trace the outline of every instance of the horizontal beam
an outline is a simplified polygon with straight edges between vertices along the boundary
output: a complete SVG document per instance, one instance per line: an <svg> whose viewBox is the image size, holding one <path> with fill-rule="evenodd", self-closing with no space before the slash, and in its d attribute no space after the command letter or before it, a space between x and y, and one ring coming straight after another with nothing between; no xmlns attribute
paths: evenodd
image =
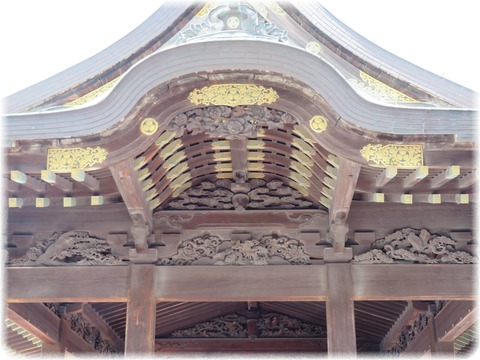
<svg viewBox="0 0 480 360"><path fill-rule="evenodd" d="M478 317L478 307L474 301L450 301L437 315L435 318L436 334L438 342L449 342L453 341L471 326L475 323Z"/></svg>
<svg viewBox="0 0 480 360"><path fill-rule="evenodd" d="M326 301L326 267L322 265L269 265L260 266L156 266L155 297L158 301ZM474 265L439 264L431 265L378 264L370 265L360 265L352 265L353 283L353 295L355 300L473 300L477 298L473 287L476 269ZM10 267L6 269L6 297L8 302L126 302L128 289L128 266L102 266L88 267L76 266L72 267Z"/></svg>

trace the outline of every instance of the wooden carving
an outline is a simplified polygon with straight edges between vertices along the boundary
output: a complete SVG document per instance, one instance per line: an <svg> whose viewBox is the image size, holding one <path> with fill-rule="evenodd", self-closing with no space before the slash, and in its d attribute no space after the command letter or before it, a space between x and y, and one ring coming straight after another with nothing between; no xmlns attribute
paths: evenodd
<svg viewBox="0 0 480 360"><path fill-rule="evenodd" d="M103 354L111 354L116 353L115 349L113 345L108 339L104 339L99 331L96 327L92 326L87 322L83 318L81 313L67 315L67 321L69 322L71 329L75 331L79 335L97 351Z"/></svg>
<svg viewBox="0 0 480 360"><path fill-rule="evenodd" d="M45 266L58 265L117 265L122 264L121 259L111 254L111 248L107 241L94 237L90 236L88 232L81 232L72 231L64 233L55 233L50 238L37 240L35 242L35 246L28 250L28 252L22 257L11 260L10 264L16 266L30 266L41 265Z"/></svg>
<svg viewBox="0 0 480 360"><path fill-rule="evenodd" d="M478 258L464 251L457 251L456 246L457 242L449 237L431 234L426 229L418 230L408 228L404 228L376 241L372 245L372 250L364 254L355 256L352 262L357 263L365 263L369 264L378 263L396 263L409 262L425 264L472 264L478 262Z"/></svg>
<svg viewBox="0 0 480 360"><path fill-rule="evenodd" d="M406 326L401 333L395 345L387 352L398 355L405 351L409 343L411 343L427 326L429 322L432 317L432 314L428 312L424 313L421 313L412 325Z"/></svg>
<svg viewBox="0 0 480 360"><path fill-rule="evenodd" d="M205 133L215 138L222 137L222 138L233 139L241 136L252 137L256 137L258 131L261 127L276 128L280 128L287 124L296 122L293 116L284 112L257 105L239 106L234 107L224 106L212 106L191 110L177 115L170 123L168 127L169 130L177 131L179 136L182 135L185 130L192 131L192 134Z"/></svg>
<svg viewBox="0 0 480 360"><path fill-rule="evenodd" d="M266 313L257 322L257 326L259 333L259 337L321 337L326 335L325 329L317 325L305 323L297 319L283 315L274 313Z"/></svg>
<svg viewBox="0 0 480 360"><path fill-rule="evenodd" d="M308 264L310 259L308 255L304 252L303 245L297 240L282 236L266 235L257 240L223 240L216 236L208 234L183 241L178 248L177 254L169 258L161 259L159 264L172 266L191 265L258 265L281 264Z"/></svg>
<svg viewBox="0 0 480 360"><path fill-rule="evenodd" d="M302 194L278 180L274 180L267 182L261 179L252 179L248 182L251 190L244 194L236 194L230 190L232 182L226 179L217 180L215 184L211 182L203 182L199 185L193 187L180 194L178 198L169 202L166 207L169 210L195 210L199 209L212 210L226 210L233 209L237 210L254 209L302 209L311 208L313 204L303 198Z"/></svg>
<svg viewBox="0 0 480 360"><path fill-rule="evenodd" d="M235 313L228 315L219 317L212 320L203 322L194 326L194 327L186 329L178 330L172 333L171 337L202 338L222 338L226 337L245 338L248 336L247 329L247 321L246 317Z"/></svg>

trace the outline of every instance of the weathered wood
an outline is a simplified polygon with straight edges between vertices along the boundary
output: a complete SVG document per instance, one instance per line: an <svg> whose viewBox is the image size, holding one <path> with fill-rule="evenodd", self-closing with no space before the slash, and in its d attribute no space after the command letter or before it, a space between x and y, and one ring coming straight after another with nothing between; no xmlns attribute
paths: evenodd
<svg viewBox="0 0 480 360"><path fill-rule="evenodd" d="M403 186L406 188L409 188L414 186L423 179L428 176L429 172L429 170L428 166L421 166L407 176L404 180Z"/></svg>
<svg viewBox="0 0 480 360"><path fill-rule="evenodd" d="M326 352L327 348L327 339L319 338L306 338L286 339L280 338L258 339L230 339L227 338L223 339L155 339L155 352L160 354L169 353L194 351L209 352L235 352L239 351L274 352Z"/></svg>
<svg viewBox="0 0 480 360"><path fill-rule="evenodd" d="M101 333L103 338L106 338L110 340L115 348L119 352L123 352L124 348L124 343L122 339L118 335L105 321L98 313L90 304L84 304L81 308L82 316L89 324L96 327Z"/></svg>
<svg viewBox="0 0 480 360"><path fill-rule="evenodd" d="M6 309L6 317L11 320L46 344L56 344L59 340L59 333L60 319L44 305L40 303L20 303L16 304L10 303Z"/></svg>
<svg viewBox="0 0 480 360"><path fill-rule="evenodd" d="M139 265L135 264L129 266L129 283L126 322L125 351L125 356L140 355L152 355L155 350L155 324L156 320L155 283L155 265Z"/></svg>
<svg viewBox="0 0 480 360"><path fill-rule="evenodd" d="M265 266L216 266L155 266L156 280L155 298L160 301L326 301L326 267L322 265L269 265ZM385 264L363 265L352 265L354 300L477 300L473 286L475 279L476 266L448 264L444 265L421 265ZM84 267L75 267L9 267L5 270L7 281L6 302L127 302L128 276L128 266L106 266Z"/></svg>
<svg viewBox="0 0 480 360"><path fill-rule="evenodd" d="M69 192L73 190L73 183L70 181L57 174L53 173L52 171L46 170L42 170L41 175L41 179L46 182L66 192Z"/></svg>
<svg viewBox="0 0 480 360"><path fill-rule="evenodd" d="M46 188L45 184L41 181L29 175L23 173L23 172L16 170L12 170L10 176L11 180L15 182L23 185L32 189L36 191L36 192L43 193L45 192Z"/></svg>
<svg viewBox="0 0 480 360"><path fill-rule="evenodd" d="M451 264L443 265L397 264L391 265L377 264L375 265L361 265L355 266L353 271L354 293L355 300L429 300L433 299L440 300L472 300L477 299L473 286L475 279L476 265L461 265Z"/></svg>
<svg viewBox="0 0 480 360"><path fill-rule="evenodd" d="M4 180L2 188L7 191L11 193L14 193L18 191L20 187L19 183L13 181L9 179L5 179L7 180Z"/></svg>
<svg viewBox="0 0 480 360"><path fill-rule="evenodd" d="M432 188L438 188L442 186L460 175L460 166L450 166L441 173L437 175L432 179L430 183Z"/></svg>
<svg viewBox="0 0 480 360"><path fill-rule="evenodd" d="M356 184L360 173L361 165L352 161L348 160L344 158L340 158L339 165L337 172L337 178L335 183L333 199L330 206L329 217L329 223L340 222L345 222L348 216Z"/></svg>
<svg viewBox="0 0 480 360"><path fill-rule="evenodd" d="M478 308L476 302L472 301L450 301L437 315L435 318L436 336L438 342L452 342L466 330L476 322L478 315Z"/></svg>
<svg viewBox="0 0 480 360"><path fill-rule="evenodd" d="M385 186L388 183L394 178L396 177L397 173L397 168L393 166L388 166L377 176L376 181L376 186L379 187Z"/></svg>
<svg viewBox="0 0 480 360"><path fill-rule="evenodd" d="M415 301L409 301L406 308L403 312L398 318L382 340L380 344L380 350L387 350L391 348L395 343L403 330L407 326L411 325L417 318L420 313L428 310L427 304Z"/></svg>
<svg viewBox="0 0 480 360"><path fill-rule="evenodd" d="M93 191L98 191L100 188L100 184L99 180L98 180L91 175L82 170L75 170L71 171L71 178Z"/></svg>
<svg viewBox="0 0 480 360"><path fill-rule="evenodd" d="M434 339L434 327L431 319L427 326L412 340L408 344L405 350L401 355L404 356L421 355L425 355L434 351L435 344Z"/></svg>
<svg viewBox="0 0 480 360"><path fill-rule="evenodd" d="M233 178L236 183L244 183L248 181L247 160L247 155L246 138L239 138L230 140L230 148L232 163L232 170Z"/></svg>
<svg viewBox="0 0 480 360"><path fill-rule="evenodd" d="M477 180L477 170L475 169L469 173L459 179L458 180L458 186L461 188L465 188L474 185Z"/></svg>
<svg viewBox="0 0 480 360"><path fill-rule="evenodd" d="M32 267L6 268L6 297L8 302L122 302L127 301L128 277L128 266L105 266L83 267Z"/></svg>
<svg viewBox="0 0 480 360"><path fill-rule="evenodd" d="M337 357L356 354L356 343L355 320L353 295L352 268L352 264L327 264L327 291L326 308L327 330L328 352L328 357Z"/></svg>

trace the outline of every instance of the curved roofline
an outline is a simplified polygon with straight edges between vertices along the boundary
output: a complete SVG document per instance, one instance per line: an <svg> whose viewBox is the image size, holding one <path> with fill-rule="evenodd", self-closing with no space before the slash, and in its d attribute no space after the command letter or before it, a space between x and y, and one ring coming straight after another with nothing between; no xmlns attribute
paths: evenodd
<svg viewBox="0 0 480 360"><path fill-rule="evenodd" d="M127 58L133 53L144 46L153 39L155 35L166 31L171 26L174 19L176 19L192 5L188 2L180 1L167 0L155 12L136 28L126 35L102 51L79 63L55 75L37 83L27 88L17 92L3 99L5 107L5 111L10 113L18 112L43 100L62 92L66 91L74 85L95 77L107 70L123 59Z"/></svg>
<svg viewBox="0 0 480 360"><path fill-rule="evenodd" d="M304 2L300 1L296 4L291 3L290 7L300 12L304 19L308 20L312 25L315 28L345 49L349 53L354 54L365 60L379 71L383 72L400 80L418 87L426 91L439 98L452 101L454 103L467 108L478 108L478 102L477 104L478 93L470 89L431 72L408 61L386 50L372 42L350 28L338 19L319 3L314 1Z"/></svg>
<svg viewBox="0 0 480 360"><path fill-rule="evenodd" d="M425 108L402 106L387 106L370 102L357 94L340 74L327 62L303 50L278 43L254 40L219 40L207 42L191 43L168 49L152 54L132 67L115 86L109 95L95 105L52 112L13 114L6 116L6 129L9 140L34 139L42 139L80 136L97 133L113 126L125 117L143 95L155 87L175 78L197 72L235 69L278 72L304 83L323 97L344 120L355 126L375 132L406 135L417 134L450 134L457 135L457 141L473 141L476 111L471 109L441 108Z"/></svg>

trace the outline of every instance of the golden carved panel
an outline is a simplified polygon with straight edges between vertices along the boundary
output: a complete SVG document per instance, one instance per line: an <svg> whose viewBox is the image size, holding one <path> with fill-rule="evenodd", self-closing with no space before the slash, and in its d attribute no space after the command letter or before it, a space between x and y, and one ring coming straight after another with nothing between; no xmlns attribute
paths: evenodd
<svg viewBox="0 0 480 360"><path fill-rule="evenodd" d="M277 100L279 96L276 91L271 88L268 89L260 85L244 84L222 84L216 85L206 86L200 89L195 89L189 94L188 98L190 102L196 105L224 105L228 106L249 105L254 105L271 104Z"/></svg>
<svg viewBox="0 0 480 360"><path fill-rule="evenodd" d="M82 105L92 100L93 100L112 88L119 79L119 77L118 77L113 80L102 86L92 91L77 99L65 104L65 106L77 106Z"/></svg>
<svg viewBox="0 0 480 360"><path fill-rule="evenodd" d="M369 144L364 146L360 152L363 158L370 162L374 163L376 165L384 167L389 166L393 166L405 168L414 168L423 166L423 150L422 145L396 145L392 144L384 145L379 144L375 145Z"/></svg>
<svg viewBox="0 0 480 360"><path fill-rule="evenodd" d="M79 148L57 149L48 149L47 166L47 170L56 171L68 171L82 169L93 166L97 164L100 164L105 160L108 153L105 149L98 147L93 148L90 147L86 148Z"/></svg>

